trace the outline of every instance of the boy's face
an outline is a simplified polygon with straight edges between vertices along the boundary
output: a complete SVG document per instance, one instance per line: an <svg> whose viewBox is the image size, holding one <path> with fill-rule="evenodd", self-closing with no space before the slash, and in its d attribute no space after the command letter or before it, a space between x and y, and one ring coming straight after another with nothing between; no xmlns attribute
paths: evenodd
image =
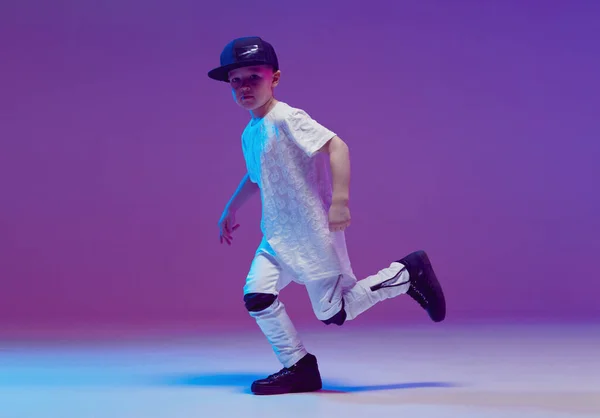
<svg viewBox="0 0 600 418"><path fill-rule="evenodd" d="M273 88L279 83L280 71L274 73L272 68L268 66L262 65L261 66L243 67L229 72L229 82L232 89L232 94L235 101L243 108L250 111L262 107L273 95Z"/></svg>

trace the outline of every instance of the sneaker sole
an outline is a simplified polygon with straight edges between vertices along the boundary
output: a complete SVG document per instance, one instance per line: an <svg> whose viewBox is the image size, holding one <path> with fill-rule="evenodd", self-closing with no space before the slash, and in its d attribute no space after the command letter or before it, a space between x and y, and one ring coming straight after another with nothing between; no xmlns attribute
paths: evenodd
<svg viewBox="0 0 600 418"><path fill-rule="evenodd" d="M292 389L277 387L255 387L255 385L252 385L251 390L254 395L264 396L269 395L278 395L298 393L305 393L318 391L322 389L322 385L316 386L312 388L296 388Z"/></svg>

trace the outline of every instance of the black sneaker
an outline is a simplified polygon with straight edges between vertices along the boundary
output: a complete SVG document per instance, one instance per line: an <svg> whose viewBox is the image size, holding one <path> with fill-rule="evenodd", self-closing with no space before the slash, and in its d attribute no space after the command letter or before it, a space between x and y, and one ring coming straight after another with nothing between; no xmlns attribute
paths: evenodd
<svg viewBox="0 0 600 418"><path fill-rule="evenodd" d="M257 395L271 395L291 393L310 392L317 391L322 388L322 383L319 371L316 357L312 354L308 354L295 364L288 368L284 368L278 372L267 377L267 378L254 381L251 387L252 392Z"/></svg>
<svg viewBox="0 0 600 418"><path fill-rule="evenodd" d="M409 273L409 278L410 286L407 294L415 300L426 310L430 317L435 322L440 322L444 320L446 315L446 306L444 294L441 286L431 265L431 263L427 255L424 251L416 251L397 261L406 266Z"/></svg>

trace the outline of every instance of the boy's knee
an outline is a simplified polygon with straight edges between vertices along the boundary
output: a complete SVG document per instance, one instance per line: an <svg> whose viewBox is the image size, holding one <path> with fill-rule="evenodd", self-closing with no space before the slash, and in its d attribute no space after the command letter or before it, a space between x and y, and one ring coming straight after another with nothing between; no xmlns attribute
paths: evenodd
<svg viewBox="0 0 600 418"><path fill-rule="evenodd" d="M249 293L244 295L244 301L246 309L250 312L258 312L263 310L267 308L273 304L278 296L272 294L258 293Z"/></svg>
<svg viewBox="0 0 600 418"><path fill-rule="evenodd" d="M345 310L345 301L343 297L341 297L339 302L328 307L329 309L317 312L317 310L314 310L318 317L325 325L335 324L339 326L343 325L347 318L347 314ZM338 305L338 310L335 315L331 316L327 319L322 320L326 313L332 314L330 312L335 309L335 305ZM313 305L313 309L315 308Z"/></svg>
<svg viewBox="0 0 600 418"><path fill-rule="evenodd" d="M343 325L347 318L347 314L345 310L345 302L343 298L341 300L341 307L338 313L326 320L322 320L322 322L326 324L326 325L335 324L339 326Z"/></svg>
<svg viewBox="0 0 600 418"><path fill-rule="evenodd" d="M326 325L335 324L339 326L343 325L346 319L347 315L345 310L342 306L342 309L336 314L332 317L326 320L322 320L322 322L326 324Z"/></svg>

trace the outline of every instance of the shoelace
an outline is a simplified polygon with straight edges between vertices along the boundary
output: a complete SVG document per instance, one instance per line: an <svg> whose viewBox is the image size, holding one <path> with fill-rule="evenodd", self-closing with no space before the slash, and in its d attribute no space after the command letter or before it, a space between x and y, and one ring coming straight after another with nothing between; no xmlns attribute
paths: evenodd
<svg viewBox="0 0 600 418"><path fill-rule="evenodd" d="M291 368L283 368L278 372L271 375L266 379L270 380L275 380L285 376L291 373Z"/></svg>
<svg viewBox="0 0 600 418"><path fill-rule="evenodd" d="M420 305L422 307L426 309L428 306L428 302L426 296L418 289L411 283L411 285L407 293L415 299ZM419 284L423 284L422 282Z"/></svg>

